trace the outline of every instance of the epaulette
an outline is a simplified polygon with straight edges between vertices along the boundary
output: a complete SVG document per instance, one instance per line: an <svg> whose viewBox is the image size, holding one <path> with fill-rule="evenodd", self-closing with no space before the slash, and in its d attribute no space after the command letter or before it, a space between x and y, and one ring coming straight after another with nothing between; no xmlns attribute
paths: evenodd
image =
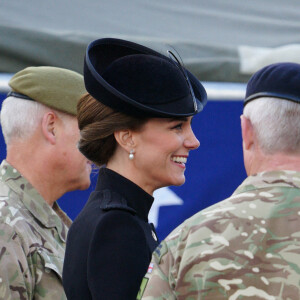
<svg viewBox="0 0 300 300"><path fill-rule="evenodd" d="M97 197L95 198L100 199L100 208L104 210L104 211L115 210L122 210L127 211L133 214L136 214L136 210L128 206L126 199L119 194L110 190L104 190L100 191L94 192L93 193L92 197Z"/></svg>

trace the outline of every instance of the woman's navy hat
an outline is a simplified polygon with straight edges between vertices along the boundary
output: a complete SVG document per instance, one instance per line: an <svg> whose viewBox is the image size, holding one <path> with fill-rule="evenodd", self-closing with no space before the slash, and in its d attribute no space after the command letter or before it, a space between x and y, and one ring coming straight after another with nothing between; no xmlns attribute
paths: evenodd
<svg viewBox="0 0 300 300"><path fill-rule="evenodd" d="M300 64L294 63L277 63L269 65L265 67L253 74L249 81L247 85L245 101L244 102L244 106L251 101L257 98L262 97L270 97L279 98L295 102L300 103Z"/></svg>
<svg viewBox="0 0 300 300"><path fill-rule="evenodd" d="M124 40L108 38L97 40L88 45L86 52L84 66L84 78L86 89L95 99L117 111L132 115L146 117L183 117L195 115L202 110L207 101L207 97L205 89L196 77L180 65L172 53L169 58L153 50L138 44Z"/></svg>

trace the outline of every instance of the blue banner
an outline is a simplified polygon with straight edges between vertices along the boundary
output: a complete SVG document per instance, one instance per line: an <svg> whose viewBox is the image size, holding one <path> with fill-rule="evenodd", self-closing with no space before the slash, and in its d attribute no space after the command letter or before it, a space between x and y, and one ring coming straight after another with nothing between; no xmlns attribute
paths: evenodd
<svg viewBox="0 0 300 300"><path fill-rule="evenodd" d="M186 167L186 183L179 187L171 187L161 189L155 192L155 201L150 214L150 219L156 226L159 238L163 239L168 233L185 220L200 210L230 196L240 183L245 179L246 175L243 164L242 145L240 126L240 116L242 113L243 105L242 101L212 101L208 103L203 112L193 118L193 128L196 135L200 142L200 147L196 151L191 151ZM76 217L86 202L92 190L95 188L97 176L96 170L91 176L92 182L90 188L85 191L76 191L68 193L58 200L59 206L73 219ZM0 160L4 159L6 155L5 144L1 132L0 137ZM0 94L0 104L6 95Z"/></svg>

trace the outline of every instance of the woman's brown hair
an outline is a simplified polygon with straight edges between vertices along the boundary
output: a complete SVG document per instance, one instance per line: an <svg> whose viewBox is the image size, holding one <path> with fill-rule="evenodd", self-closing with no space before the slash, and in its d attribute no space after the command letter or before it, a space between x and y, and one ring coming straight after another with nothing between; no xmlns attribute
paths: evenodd
<svg viewBox="0 0 300 300"><path fill-rule="evenodd" d="M79 100L77 107L77 115L80 132L80 139L78 144L78 148L81 153L95 164L99 166L106 164L114 153L117 145L114 135L115 131L130 129L131 130L139 130L145 123L149 119L130 116L116 111L96 100L91 95L87 93Z"/></svg>

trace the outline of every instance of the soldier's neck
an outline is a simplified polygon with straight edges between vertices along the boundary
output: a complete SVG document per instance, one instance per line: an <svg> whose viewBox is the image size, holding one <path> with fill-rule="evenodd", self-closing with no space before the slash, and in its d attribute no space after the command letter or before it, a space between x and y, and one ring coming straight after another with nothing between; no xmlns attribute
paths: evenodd
<svg viewBox="0 0 300 300"><path fill-rule="evenodd" d="M59 198L64 194L63 188L56 184L55 180L55 176L50 171L49 164L52 162L43 154L41 155L42 152L38 149L33 149L24 145L15 145L12 147L8 147L6 161L19 171L22 176L36 189L48 204L52 207L55 201Z"/></svg>

